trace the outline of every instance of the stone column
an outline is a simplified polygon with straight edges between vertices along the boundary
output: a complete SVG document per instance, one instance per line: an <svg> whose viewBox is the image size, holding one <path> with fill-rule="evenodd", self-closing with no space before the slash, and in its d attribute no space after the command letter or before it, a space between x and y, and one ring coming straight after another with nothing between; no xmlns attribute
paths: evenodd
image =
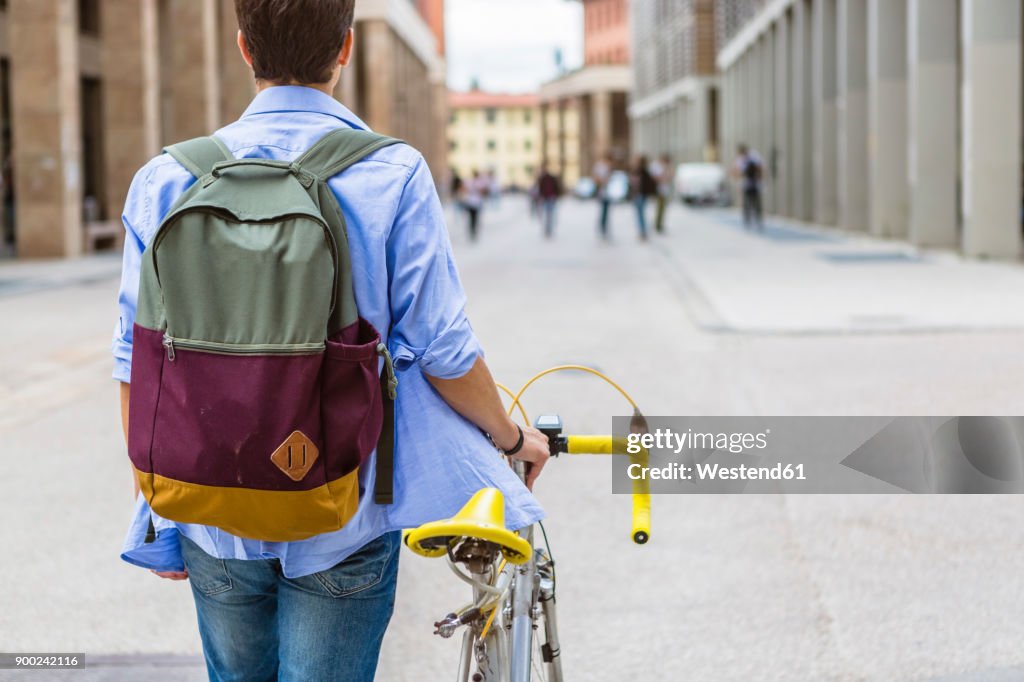
<svg viewBox="0 0 1024 682"><path fill-rule="evenodd" d="M102 40L102 53L105 142L104 156L107 178L106 187L107 193L106 202L108 214L112 219L121 214L128 189L136 171L160 151L159 102L160 85L157 65L158 47L157 39L156 0L106 0L101 13L102 35L117 38Z"/></svg>
<svg viewBox="0 0 1024 682"><path fill-rule="evenodd" d="M225 125L239 118L255 95L255 85L252 71L244 61L237 46L237 34L239 29L235 9L235 0L219 0L218 45L220 52L220 100L219 105L220 125ZM347 75L351 81L351 70L347 69L343 73L343 81Z"/></svg>
<svg viewBox="0 0 1024 682"><path fill-rule="evenodd" d="M566 124L566 101L563 97L557 100L557 124L558 132L557 136L558 152L558 159L559 176L564 175L567 167L567 147ZM583 114L582 107L580 107L580 114L579 119L582 124ZM581 167L584 160L580 159Z"/></svg>
<svg viewBox="0 0 1024 682"><path fill-rule="evenodd" d="M837 160L838 156L837 65L836 34L836 0L815 0L812 13L813 35L813 85L812 131L814 153L813 164L816 187L813 216L815 223L827 225L836 225L838 214Z"/></svg>
<svg viewBox="0 0 1024 682"><path fill-rule="evenodd" d="M838 169L839 225L848 230L867 230L869 215L867 136L868 130L867 77L867 4L862 0L838 0L837 33L839 88L839 152Z"/></svg>
<svg viewBox="0 0 1024 682"><path fill-rule="evenodd" d="M887 237L905 237L907 233L909 194L907 170L907 0L868 0L868 91L869 113L869 195L870 210L869 229L872 234Z"/></svg>
<svg viewBox="0 0 1024 682"><path fill-rule="evenodd" d="M159 26L161 40L170 40L169 51L173 65L170 75L171 100L169 104L171 119L166 131L172 139L162 141L170 143L208 134L220 126L220 36L218 32L218 0L178 0L168 3L167 12L168 26Z"/></svg>
<svg viewBox="0 0 1024 682"><path fill-rule="evenodd" d="M751 120L751 131L748 141L751 147L764 156L766 153L763 141L765 120L763 107L764 103L763 84L761 77L761 63L763 52L763 42L759 37L750 46L747 52L749 75L749 108Z"/></svg>
<svg viewBox="0 0 1024 682"><path fill-rule="evenodd" d="M958 241L958 76L958 41L957 0L908 0L908 47L909 59L908 82L909 130L908 159L910 201L909 238L915 245L953 247Z"/></svg>
<svg viewBox="0 0 1024 682"><path fill-rule="evenodd" d="M78 256L83 250L81 165L82 161L77 3L73 0L9 0L7 11L12 100L13 164L15 182L17 243L19 256L29 258Z"/></svg>
<svg viewBox="0 0 1024 682"><path fill-rule="evenodd" d="M963 249L969 255L995 258L1018 259L1021 252L1021 46L1021 0L962 0L963 66Z"/></svg>
<svg viewBox="0 0 1024 682"><path fill-rule="evenodd" d="M792 155L790 113L791 109L790 82L790 21L787 15L783 15L774 25L776 49L774 62L775 110L775 142L777 149L775 164L774 190L776 205L776 213L786 216L792 216L792 202L790 196L792 180Z"/></svg>
<svg viewBox="0 0 1024 682"><path fill-rule="evenodd" d="M812 142L812 102L811 91L812 31L809 0L796 0L793 6L791 82L792 82L791 141L793 155L792 216L801 220L812 220L814 189Z"/></svg>
<svg viewBox="0 0 1024 682"><path fill-rule="evenodd" d="M757 38L749 47L746 54L748 65L748 85L750 128L748 143L751 147L763 156L766 152L763 145L763 99L762 88L763 84L760 75L760 66L763 44L761 40Z"/></svg>
<svg viewBox="0 0 1024 682"><path fill-rule="evenodd" d="M761 153L764 157L765 167L765 191L764 196L765 210L770 213L778 213L775 189L775 179L772 175L772 169L777 164L778 144L776 139L775 106L776 97L775 86L775 52L778 48L775 34L770 28L765 34L765 51L761 61L761 80L765 85L765 103L764 107L765 127L765 136Z"/></svg>
<svg viewBox="0 0 1024 682"><path fill-rule="evenodd" d="M363 45L362 57L366 65L372 65L372 87L365 88L366 101L359 103L364 113L364 119L368 126L375 131L384 134L394 130L392 118L393 106L393 91L395 87L395 77L394 70L395 52L390 28L385 21L375 19L359 22L357 40L361 40Z"/></svg>
<svg viewBox="0 0 1024 682"><path fill-rule="evenodd" d="M612 100L611 93L607 91L600 91L592 93L590 99L589 137L583 143L584 154L580 160L583 167L587 167L596 161L597 157L612 149L613 144L612 127ZM653 140L649 136L645 143L650 144L657 141L656 133Z"/></svg>

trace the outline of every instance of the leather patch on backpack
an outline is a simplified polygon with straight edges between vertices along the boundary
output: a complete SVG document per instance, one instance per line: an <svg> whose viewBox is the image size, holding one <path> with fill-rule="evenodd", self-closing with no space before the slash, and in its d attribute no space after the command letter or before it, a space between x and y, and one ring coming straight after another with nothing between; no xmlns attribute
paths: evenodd
<svg viewBox="0 0 1024 682"><path fill-rule="evenodd" d="M319 455L318 449L314 442L300 431L296 430L272 453L270 459L282 472L294 481L299 481L303 479L312 467Z"/></svg>

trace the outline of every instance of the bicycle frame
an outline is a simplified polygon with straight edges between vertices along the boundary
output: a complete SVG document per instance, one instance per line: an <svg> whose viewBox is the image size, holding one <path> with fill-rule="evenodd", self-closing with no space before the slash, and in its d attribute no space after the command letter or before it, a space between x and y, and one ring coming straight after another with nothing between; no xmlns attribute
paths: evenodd
<svg viewBox="0 0 1024 682"><path fill-rule="evenodd" d="M562 678L560 651L558 640L553 581L549 576L546 581L539 566L539 557L550 564L550 557L536 549L530 560L515 569L511 598L511 639L512 647L510 663L511 682L530 682L532 669L533 639L538 619L543 616L546 641L542 647L549 680L561 682ZM514 471L525 481L526 466L522 461L514 461ZM533 525L521 530L520 535L533 545Z"/></svg>
<svg viewBox="0 0 1024 682"><path fill-rule="evenodd" d="M531 682L533 666L538 663L546 668L546 679L552 682L563 682L555 610L553 565L546 551L538 548L527 562L517 566L496 559L486 565L474 564L466 577L449 556L448 561L456 575L473 585L473 602L462 614L493 604L493 613L485 622L479 614L464 632L457 678L459 682ZM461 624L459 618L452 614L436 625L440 634L447 629L449 634ZM545 638L541 648L543 662L535 661L533 648L534 636ZM520 535L532 545L534 527L520 528ZM517 461L512 463L516 474L525 481L525 465ZM544 622L543 632L539 631L539 620Z"/></svg>

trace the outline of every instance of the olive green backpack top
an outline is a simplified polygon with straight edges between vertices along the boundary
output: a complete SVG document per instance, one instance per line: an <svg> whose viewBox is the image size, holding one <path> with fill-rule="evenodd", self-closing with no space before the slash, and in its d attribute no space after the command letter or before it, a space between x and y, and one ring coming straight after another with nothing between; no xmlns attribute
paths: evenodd
<svg viewBox="0 0 1024 682"><path fill-rule="evenodd" d="M338 129L327 135L293 163L248 157L237 160L216 137L197 138L165 149L198 180L173 205L144 254L134 335L128 449L142 491L155 513L177 522L211 525L243 537L269 541L294 541L342 528L354 516L360 500L359 469L377 446L375 502L391 503L394 377L390 355L374 327L358 315L344 217L327 181L376 150L399 141L360 130Z"/></svg>

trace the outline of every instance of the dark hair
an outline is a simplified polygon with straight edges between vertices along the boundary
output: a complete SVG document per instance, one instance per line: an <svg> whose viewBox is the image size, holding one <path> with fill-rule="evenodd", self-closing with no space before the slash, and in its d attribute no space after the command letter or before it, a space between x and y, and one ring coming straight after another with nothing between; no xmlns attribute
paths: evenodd
<svg viewBox="0 0 1024 682"><path fill-rule="evenodd" d="M278 83L315 84L329 81L338 55L343 46L346 34L353 24L355 0L234 0L238 23L252 59L255 78Z"/></svg>

